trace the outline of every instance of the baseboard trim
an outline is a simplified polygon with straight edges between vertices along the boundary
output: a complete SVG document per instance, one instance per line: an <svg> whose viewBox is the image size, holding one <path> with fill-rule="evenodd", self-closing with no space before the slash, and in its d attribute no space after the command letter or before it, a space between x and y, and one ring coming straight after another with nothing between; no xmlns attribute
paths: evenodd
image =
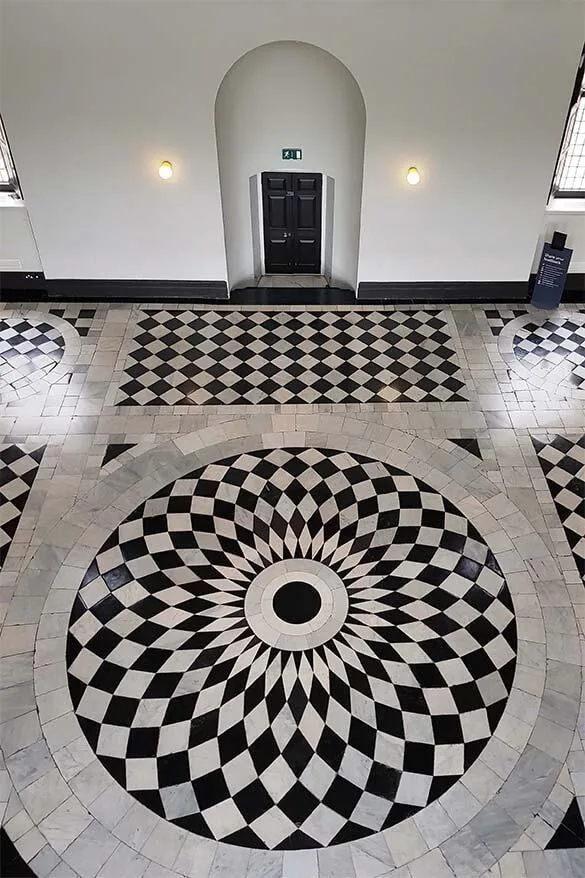
<svg viewBox="0 0 585 878"><path fill-rule="evenodd" d="M192 303L228 303L230 298L226 281L170 280L46 279L42 272L0 272L0 301L12 302L30 300L147 302L152 301L180 301ZM434 283L360 282L356 299L359 304L418 303L468 303L529 302L535 276L531 275L527 282L438 282ZM585 300L585 272L568 274L562 302L583 304ZM234 304L239 304L238 299L249 299L251 304L278 304L269 297L278 298L273 289L267 287L261 291L233 291ZM331 289L325 288L321 294L325 299L333 298ZM278 291L285 300L291 297L292 290ZM342 299L350 299L352 294L348 291ZM310 304L301 298L298 304ZM319 295L319 291L311 291L312 296Z"/></svg>
<svg viewBox="0 0 585 878"><path fill-rule="evenodd" d="M527 281L493 282L414 282L410 283L392 282L361 282L358 287L357 299L360 304L417 303L423 304L442 303L490 303L529 302L536 275L531 275ZM582 303L585 299L585 273L569 273L567 279L562 301L568 303Z"/></svg>
<svg viewBox="0 0 585 878"><path fill-rule="evenodd" d="M0 298L5 301L15 301L22 300L23 294L30 293L34 298L64 301L107 301L114 300L118 302L168 301L183 301L193 303L224 303L229 301L227 282L223 281L193 280L156 280L82 279L46 279L43 273L9 272L1 272L0 277Z"/></svg>
<svg viewBox="0 0 585 878"><path fill-rule="evenodd" d="M0 273L0 301L15 301L23 298L23 293L28 293L35 294L35 298L43 297L47 295L46 280L42 272L32 272L6 271Z"/></svg>
<svg viewBox="0 0 585 878"><path fill-rule="evenodd" d="M226 281L190 280L153 280L49 279L47 283L48 297L52 299L99 300L109 300L139 302L152 300L157 301L182 301L195 302L199 301L228 302L228 289Z"/></svg>
<svg viewBox="0 0 585 878"><path fill-rule="evenodd" d="M523 282L361 282L358 287L358 303L378 303L382 301L401 303L479 303L519 301L525 301L529 298L528 282Z"/></svg>

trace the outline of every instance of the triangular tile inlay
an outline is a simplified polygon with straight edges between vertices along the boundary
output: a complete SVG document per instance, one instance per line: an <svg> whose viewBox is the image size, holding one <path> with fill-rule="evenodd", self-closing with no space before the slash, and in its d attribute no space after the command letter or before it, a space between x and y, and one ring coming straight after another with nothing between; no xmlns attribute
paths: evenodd
<svg viewBox="0 0 585 878"><path fill-rule="evenodd" d="M119 456L124 452L134 447L136 443L109 443L106 448L102 462L102 467Z"/></svg>
<svg viewBox="0 0 585 878"><path fill-rule="evenodd" d="M31 452L24 451L20 446L12 444L0 449L0 508L2 512L0 519L0 569L7 555L37 473L46 446L42 446Z"/></svg>
<svg viewBox="0 0 585 878"><path fill-rule="evenodd" d="M465 450L481 460L483 460L482 454L479 445L478 440L474 438L450 438L449 441Z"/></svg>
<svg viewBox="0 0 585 878"><path fill-rule="evenodd" d="M585 435L568 436L564 435L556 435L551 439L543 440L533 436L532 442L549 489L580 575L585 579L585 505L582 500L585 495Z"/></svg>
<svg viewBox="0 0 585 878"><path fill-rule="evenodd" d="M585 848L585 827L577 799L574 797L561 823L546 847L549 850L554 850L570 848Z"/></svg>

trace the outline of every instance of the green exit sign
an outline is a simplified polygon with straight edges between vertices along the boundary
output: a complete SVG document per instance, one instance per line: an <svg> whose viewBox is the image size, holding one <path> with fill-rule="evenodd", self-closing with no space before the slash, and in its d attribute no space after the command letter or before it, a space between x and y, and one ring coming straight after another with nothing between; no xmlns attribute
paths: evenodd
<svg viewBox="0 0 585 878"><path fill-rule="evenodd" d="M302 160L302 149L298 148L282 148L282 160Z"/></svg>

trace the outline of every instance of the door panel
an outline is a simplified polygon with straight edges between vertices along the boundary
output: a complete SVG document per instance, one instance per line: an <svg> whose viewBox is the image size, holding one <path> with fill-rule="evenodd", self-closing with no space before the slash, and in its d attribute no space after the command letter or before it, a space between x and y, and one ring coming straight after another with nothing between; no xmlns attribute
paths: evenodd
<svg viewBox="0 0 585 878"><path fill-rule="evenodd" d="M264 172L262 177L265 254L265 270L267 274L284 273L304 273L319 274L321 269L321 220L322 178L320 174L287 174Z"/></svg>
<svg viewBox="0 0 585 878"><path fill-rule="evenodd" d="M292 184L291 175L282 174L262 173L264 228L265 252L265 270L267 274L278 273L287 273L291 271L292 253L293 201L287 194Z"/></svg>
<svg viewBox="0 0 585 878"><path fill-rule="evenodd" d="M307 238L300 233L295 242L294 251L295 273L299 273L320 274L320 264L315 262L315 255L318 244L313 236Z"/></svg>
<svg viewBox="0 0 585 878"><path fill-rule="evenodd" d="M289 210L289 201L284 194L270 192L267 197L268 215L269 228L286 229L290 226Z"/></svg>
<svg viewBox="0 0 585 878"><path fill-rule="evenodd" d="M298 195L296 200L297 210L297 229L316 229L320 224L319 212L316 195Z"/></svg>

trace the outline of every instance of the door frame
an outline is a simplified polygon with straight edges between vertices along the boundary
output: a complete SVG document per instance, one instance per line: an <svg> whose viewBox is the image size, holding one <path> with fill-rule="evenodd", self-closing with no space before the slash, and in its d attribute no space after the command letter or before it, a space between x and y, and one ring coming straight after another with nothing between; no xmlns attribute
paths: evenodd
<svg viewBox="0 0 585 878"><path fill-rule="evenodd" d="M264 212L262 182L262 174L266 171L261 171L256 174L256 205L252 205L252 233L258 235L259 262L262 277L266 274L265 255ZM324 275L326 248L326 234L332 235L333 229L327 229L328 182L329 178L326 171L318 170L313 172L304 170L294 171L288 168L284 170L278 168L271 173L313 173L321 176L322 185L321 190L321 234L320 275ZM258 222L254 221L257 216ZM331 278L327 278L329 283Z"/></svg>

